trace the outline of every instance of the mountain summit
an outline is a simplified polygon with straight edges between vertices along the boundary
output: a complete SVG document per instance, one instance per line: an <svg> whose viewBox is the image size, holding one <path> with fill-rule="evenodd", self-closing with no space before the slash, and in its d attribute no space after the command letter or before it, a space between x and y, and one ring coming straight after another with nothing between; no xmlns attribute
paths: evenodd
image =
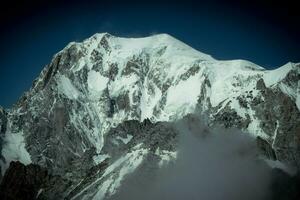
<svg viewBox="0 0 300 200"><path fill-rule="evenodd" d="M118 188L125 175L130 174L152 154L160 164L176 158L176 132L169 123L193 114L206 116L208 125L220 124L226 128L235 127L255 137L267 157L300 168L300 63L289 63L275 70L267 70L253 63L243 60L220 61L196 50L167 34L160 34L142 38L120 38L107 33L101 33L93 36L80 43L72 42L54 56L51 62L43 70L32 86L10 110L0 109L0 125L1 171L3 176L11 161L19 161L26 165L31 163L46 169L52 174L61 177L57 182L62 186L57 189L52 181L46 188L39 191L38 196L51 199L93 199L103 199L113 194Z"/></svg>

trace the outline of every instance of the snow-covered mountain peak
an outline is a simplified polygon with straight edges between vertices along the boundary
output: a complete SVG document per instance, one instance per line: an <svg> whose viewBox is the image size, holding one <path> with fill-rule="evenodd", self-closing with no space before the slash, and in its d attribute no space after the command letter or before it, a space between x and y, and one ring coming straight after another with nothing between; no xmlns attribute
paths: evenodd
<svg viewBox="0 0 300 200"><path fill-rule="evenodd" d="M38 78L34 82L33 86L17 103L12 109L6 112L0 110L0 133L5 135L2 152L3 159L1 165L3 172L8 166L10 160L28 160L46 168L52 173L61 175L67 179L73 181L73 186L63 194L76 199L101 199L114 193L125 175L135 170L152 151L159 160L170 160L176 157L174 141L175 134L159 122L171 122L193 114L207 116L209 124L220 124L226 127L236 127L260 139L265 150L269 157L300 166L299 140L300 108L300 64L289 63L275 70L267 70L253 63L243 60L232 60L228 61L218 60L196 50L167 34L161 34L140 38L129 38L117 37L107 33L99 33L81 42L72 42L54 56L50 64L45 67ZM10 138L19 138L17 151L7 155L15 145ZM92 170L93 178L86 176L92 166L100 170ZM75 173L72 169L76 169L81 173ZM86 177L86 182L81 180Z"/></svg>
<svg viewBox="0 0 300 200"><path fill-rule="evenodd" d="M159 53L165 53L165 56L173 56L171 57L180 56L181 58L185 55L187 57L192 57L192 56L206 60L215 60L210 56L198 51L189 46L173 37L167 34L158 34L145 37L134 38L126 37L117 37L112 35L108 33L98 33L87 39L83 43L92 48L93 48L95 44L106 45L112 49L117 51L123 56L133 55L131 53L138 53L144 51L152 54L159 50L164 51Z"/></svg>
<svg viewBox="0 0 300 200"><path fill-rule="evenodd" d="M267 87L276 87L278 83L286 77L288 72L300 65L290 63L276 70L267 70L251 62L244 60L231 60L227 61L217 60L192 48L171 36L167 34L159 34L141 38L131 38L117 37L107 33L98 33L80 43L71 43L54 57L52 61L56 66L49 69L51 73L46 76L47 80L54 75L59 93L73 100L87 98L91 101L98 101L104 94L114 101L122 96L131 110L125 113L125 118L143 120L147 118L156 121L174 119L192 112L199 103L199 96L204 95L202 90L206 90L206 98L200 104L217 107L221 104L230 102L235 109L239 108L234 99L251 90L255 96L260 92L256 88L257 82L260 78ZM297 88L288 86L283 83L280 88L288 95L295 99L297 98ZM45 78L41 75L37 82L44 82ZM244 111L238 115L245 117Z"/></svg>

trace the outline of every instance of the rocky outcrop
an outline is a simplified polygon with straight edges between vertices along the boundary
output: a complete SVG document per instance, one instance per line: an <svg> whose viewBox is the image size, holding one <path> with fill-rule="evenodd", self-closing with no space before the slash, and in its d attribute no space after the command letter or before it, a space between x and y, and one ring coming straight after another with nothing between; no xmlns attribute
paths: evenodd
<svg viewBox="0 0 300 200"><path fill-rule="evenodd" d="M3 145L4 141L3 141L5 134L7 126L7 113L1 106L0 108L0 152L2 152ZM0 183L2 178L1 166L0 169ZM0 160L4 160L4 159L1 153L0 155Z"/></svg>
<svg viewBox="0 0 300 200"><path fill-rule="evenodd" d="M103 157L104 161L91 169L86 177L69 192L65 194L67 199L72 198L79 199L83 198L85 194L89 194L92 196L96 195L97 191L103 189L103 184L110 180L118 181L124 181L125 177L130 174L130 168L143 169L149 165L153 166L152 170L154 171L159 168L159 163L168 162L168 159L174 159L174 153L178 144L178 132L171 123L165 122L152 123L148 118L142 122L135 120L126 121L113 128L106 134L105 138L106 142L103 148L102 152L105 156ZM108 183L111 190L102 194L108 197L112 195L115 191L113 182ZM106 173L110 170L110 166L115 166L116 168L110 173ZM124 157L128 159L123 161Z"/></svg>
<svg viewBox="0 0 300 200"><path fill-rule="evenodd" d="M273 160L277 160L275 152L271 145L266 141L260 137L257 137L256 142L258 147L261 151L261 154L265 156L265 157L270 159Z"/></svg>
<svg viewBox="0 0 300 200"><path fill-rule="evenodd" d="M42 200L57 199L62 199L65 197L63 195L67 189L71 186L72 182L68 180L64 179L59 176L54 176L49 173L47 169L43 168L38 165L34 164L25 165L17 161L12 161L9 167L6 171L2 181L0 185L0 198L4 200L29 200L38 199Z"/></svg>
<svg viewBox="0 0 300 200"><path fill-rule="evenodd" d="M40 166L33 164L26 166L18 161L16 162L12 161L10 165L4 176L0 186L0 198L3 200L29 200L36 199L39 193L39 191L49 178L48 174L46 169L42 169Z"/></svg>
<svg viewBox="0 0 300 200"><path fill-rule="evenodd" d="M111 158L118 157L125 152L137 145L142 144L143 148L148 148L153 154L157 149L175 152L178 144L178 134L174 127L171 123L163 122L152 123L149 119L145 119L142 123L136 120L127 121L110 130L105 137L106 143L103 148L103 153L108 153ZM165 134L160 134L163 132Z"/></svg>
<svg viewBox="0 0 300 200"><path fill-rule="evenodd" d="M271 145L275 152L276 156L279 160L285 161L297 166L300 166L300 125L300 112L295 103L290 97L277 88L273 89L267 89L262 90L262 94L261 98L264 99L262 102L252 107L255 112L257 117L261 119L260 122L260 126L263 131L274 138L271 142Z"/></svg>
<svg viewBox="0 0 300 200"><path fill-rule="evenodd" d="M7 120L7 113L1 106L0 109L0 133L3 134L6 132Z"/></svg>

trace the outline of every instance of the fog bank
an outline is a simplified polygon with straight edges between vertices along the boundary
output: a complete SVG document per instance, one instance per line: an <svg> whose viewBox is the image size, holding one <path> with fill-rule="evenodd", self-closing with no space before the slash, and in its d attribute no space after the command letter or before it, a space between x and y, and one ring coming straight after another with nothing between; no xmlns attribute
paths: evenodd
<svg viewBox="0 0 300 200"><path fill-rule="evenodd" d="M177 159L160 169L154 170L156 166L152 166L146 162L137 172L131 175L122 184L120 190L111 199L134 200L149 199L164 200L168 199L177 200L194 200L198 199L209 200L261 200L269 198L270 176L271 170L265 163L257 157L258 152L256 146L254 138L249 137L246 133L233 129L226 129L218 127L212 128L207 126L198 119L191 120L181 120L173 124L180 133L180 140Z"/></svg>

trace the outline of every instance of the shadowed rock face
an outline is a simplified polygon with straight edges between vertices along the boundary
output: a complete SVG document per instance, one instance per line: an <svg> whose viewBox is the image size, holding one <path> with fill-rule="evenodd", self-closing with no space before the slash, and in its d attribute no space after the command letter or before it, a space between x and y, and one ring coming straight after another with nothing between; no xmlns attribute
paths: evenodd
<svg viewBox="0 0 300 200"><path fill-rule="evenodd" d="M37 195L40 188L47 182L49 177L46 169L42 169L40 166L33 164L26 166L19 162L12 161L4 176L0 186L0 198L3 200L30 200L35 199Z"/></svg>
<svg viewBox="0 0 300 200"><path fill-rule="evenodd" d="M1 107L0 108L0 152L2 152L3 142L5 141L3 141L6 130L7 124L7 114L5 110ZM2 176L1 167L0 170L0 181L1 183ZM3 160L5 159L3 157L1 153L0 155L0 159Z"/></svg>
<svg viewBox="0 0 300 200"><path fill-rule="evenodd" d="M266 141L260 137L257 137L256 141L257 143L258 148L260 149L262 154L268 158L272 160L277 160L275 152L271 145Z"/></svg>
<svg viewBox="0 0 300 200"><path fill-rule="evenodd" d="M1 107L0 108L0 133L3 134L6 132L7 118L7 114L5 110Z"/></svg>
<svg viewBox="0 0 300 200"><path fill-rule="evenodd" d="M261 118L260 126L264 132L269 135L275 137L271 144L275 152L278 159L280 160L289 162L296 166L300 166L300 147L299 143L300 139L300 113L294 101L288 96L278 89L272 90L267 88L263 90L262 97L265 100L253 107L255 111L257 116Z"/></svg>
<svg viewBox="0 0 300 200"><path fill-rule="evenodd" d="M148 118L142 122L135 120L126 121L111 129L105 136L106 143L103 148L102 153L107 156L104 161L90 170L84 180L74 188L70 192L66 194L66 198L72 198L79 199L83 198L85 193L89 193L92 197L97 191L101 190L101 186L110 180L118 180L121 173L128 173L124 171L130 166L134 169L134 163L143 157L143 161L136 167L140 169L148 168L151 164L153 172L158 169L163 156L168 159L172 159L172 152L175 152L178 145L178 132L176 131L171 123L165 122L152 123ZM103 176L109 170L110 166L114 166L117 165L113 172ZM120 162L125 156L128 159ZM110 197L109 193L106 197ZM92 186L91 183L95 183Z"/></svg>
<svg viewBox="0 0 300 200"><path fill-rule="evenodd" d="M130 121L126 121L115 128L111 129L107 134L105 138L107 142L103 148L103 153L109 153L113 152L118 156L122 154L128 150L128 148L133 148L133 147L142 143L144 147L149 148L151 152L155 152L158 147L161 150L176 151L176 147L178 142L178 133L170 123L164 122L152 123L148 118L141 123L135 120ZM121 142L123 141L117 138L124 138L128 137L128 134L132 136L132 139L127 143Z"/></svg>
<svg viewBox="0 0 300 200"><path fill-rule="evenodd" d="M176 133L168 123L182 118L190 113L203 114L210 125L220 124L227 128L235 127L258 137L260 145L267 156L300 167L300 135L300 113L295 101L299 95L299 83L300 65L292 63L284 66L288 70L268 71L246 61L217 61L207 55L200 53L165 34L141 39L130 39L120 38L107 34L98 34L80 43L71 43L64 49L55 55L50 63L43 70L32 86L10 110L5 111L0 108L0 149L7 148L3 143L6 137L13 134L24 139L25 149L30 156L31 162L47 169L49 173L63 178L62 195L80 199L89 192L93 195L103 183L107 184L123 175L120 171L128 166L133 170L138 166L131 164L132 160L142 161L150 156L158 164L164 156L154 154L158 149L169 157L176 151ZM87 192L83 189L100 178L110 165L115 175L108 175L99 181ZM56 198L50 195L56 193L49 189L41 193L41 197ZM278 75L282 75L274 83L268 79L268 74ZM1 163L6 163L1 150ZM117 188L101 188L105 190L114 190ZM76 185L83 179L82 185ZM127 159L117 161L122 157ZM52 190L58 192L57 188Z"/></svg>
<svg viewBox="0 0 300 200"><path fill-rule="evenodd" d="M18 161L12 161L9 167L6 171L2 181L0 185L0 199L5 200L23 200L44 199L42 200L51 199L63 199L64 192L71 186L71 182L58 176L54 176L48 173L47 169L43 168L38 165L34 164L30 164L26 166Z"/></svg>
<svg viewBox="0 0 300 200"><path fill-rule="evenodd" d="M62 176L52 174L48 175L48 171L38 165L32 164L26 166L19 162L12 162L9 168L6 172L2 182L1 188L3 199L22 199L22 195L28 192L24 199L69 199L73 198L77 199L81 199L85 193L93 194L98 191L105 182L110 179L117 180L122 170L127 169L135 159L143 158L143 164L139 167L143 169L151 164L153 172L158 169L161 161L161 155L171 160L175 158L167 153L176 151L178 143L178 133L171 123L163 122L159 122L154 124L148 119L141 122L136 120L126 121L113 128L106 134L105 139L107 142L103 148L103 154L108 156L100 163L88 168L84 168L89 161L94 159L91 157L81 158ZM129 162L124 162L119 164L111 173L106 176L102 177L111 165L115 165L123 157L128 155ZM131 153L143 154L139 149L148 149L141 157L137 157ZM165 153L159 154L158 150ZM38 196L38 191L40 191Z"/></svg>

